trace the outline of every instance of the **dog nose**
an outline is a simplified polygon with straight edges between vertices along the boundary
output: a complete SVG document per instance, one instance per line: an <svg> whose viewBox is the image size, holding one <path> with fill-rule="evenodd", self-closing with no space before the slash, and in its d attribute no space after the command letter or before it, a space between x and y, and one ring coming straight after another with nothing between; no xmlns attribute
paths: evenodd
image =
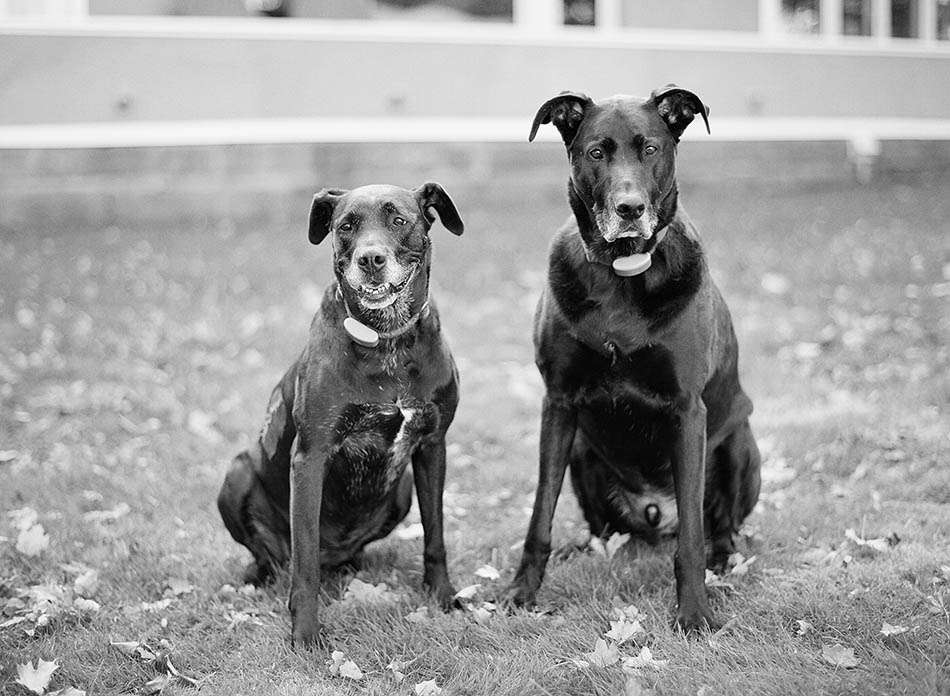
<svg viewBox="0 0 950 696"><path fill-rule="evenodd" d="M367 272L374 272L380 270L386 265L387 259L385 252L381 249L377 248L369 248L362 251L357 258L357 263L360 268Z"/></svg>
<svg viewBox="0 0 950 696"><path fill-rule="evenodd" d="M638 197L630 196L619 201L615 206L617 214L621 217L627 220L639 219L645 211L645 203Z"/></svg>

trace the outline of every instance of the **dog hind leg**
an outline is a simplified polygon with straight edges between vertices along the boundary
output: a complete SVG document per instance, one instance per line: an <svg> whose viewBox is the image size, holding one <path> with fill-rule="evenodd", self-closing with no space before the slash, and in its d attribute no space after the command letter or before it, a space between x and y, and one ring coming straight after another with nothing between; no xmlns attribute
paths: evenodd
<svg viewBox="0 0 950 696"><path fill-rule="evenodd" d="M735 552L734 537L746 516L751 512L757 502L760 484L760 454L747 420L725 439L711 454L707 466L707 483L705 501L705 511L708 536L711 542L711 548L707 558L707 567L717 572L725 571L729 556Z"/></svg>

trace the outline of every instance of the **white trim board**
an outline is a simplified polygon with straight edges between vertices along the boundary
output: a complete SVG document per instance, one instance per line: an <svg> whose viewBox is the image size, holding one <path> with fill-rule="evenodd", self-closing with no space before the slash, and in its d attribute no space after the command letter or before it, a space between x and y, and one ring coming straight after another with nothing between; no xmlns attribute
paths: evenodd
<svg viewBox="0 0 950 696"><path fill-rule="evenodd" d="M523 118L405 118L324 118L234 119L174 121L144 121L11 125L0 125L0 149L47 149L303 143L399 143L526 142L530 124ZM881 140L950 140L950 119L875 118L724 118L715 119L711 135L707 135L698 123L683 136L686 140L731 142L784 141L845 141L859 144ZM554 128L542 128L538 135L540 141L559 141Z"/></svg>
<svg viewBox="0 0 950 696"><path fill-rule="evenodd" d="M210 40L341 41L380 43L415 43L449 45L533 46L596 48L625 48L716 51L736 53L793 53L802 54L950 58L950 42L924 39L781 34L772 36L755 31L619 28L561 26L542 28L528 28L514 24L487 22L417 22L301 19L277 20L265 18L95 16L68 21L47 19L0 21L0 35L121 38L170 38Z"/></svg>

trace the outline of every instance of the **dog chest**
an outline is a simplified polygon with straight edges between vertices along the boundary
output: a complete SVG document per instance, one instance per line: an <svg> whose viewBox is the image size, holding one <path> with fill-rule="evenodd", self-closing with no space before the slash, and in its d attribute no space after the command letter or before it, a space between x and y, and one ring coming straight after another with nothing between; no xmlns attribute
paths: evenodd
<svg viewBox="0 0 950 696"><path fill-rule="evenodd" d="M412 453L423 439L434 431L438 422L438 411L434 403L413 399L408 399L390 403L372 403L350 404L341 409L333 429L333 437L327 463L327 476L324 486L324 502L331 508L355 513L377 506L388 499L411 460Z"/></svg>

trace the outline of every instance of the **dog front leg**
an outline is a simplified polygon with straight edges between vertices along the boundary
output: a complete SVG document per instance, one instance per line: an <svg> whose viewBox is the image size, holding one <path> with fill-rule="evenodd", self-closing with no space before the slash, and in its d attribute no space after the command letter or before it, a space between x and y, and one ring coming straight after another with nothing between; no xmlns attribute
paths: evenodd
<svg viewBox="0 0 950 696"><path fill-rule="evenodd" d="M705 626L716 628L716 622L708 605L705 583L705 559L704 554L703 503L705 479L706 409L699 396L690 397L680 414L681 424L672 452L672 462L676 500L679 514L678 541L674 559L674 564L677 592L677 605L676 624L688 632Z"/></svg>
<svg viewBox="0 0 950 696"><path fill-rule="evenodd" d="M455 593L447 574L446 554L443 535L443 495L446 466L446 449L444 435L435 440L424 440L413 454L412 462L413 474L424 533L424 585L444 609L450 609Z"/></svg>
<svg viewBox="0 0 950 696"><path fill-rule="evenodd" d="M534 604L536 593L542 582L551 550L551 527L557 501L559 497L575 434L576 418L574 411L568 405L555 401L546 395L543 402L540 441L539 477L533 511L525 541L522 558L518 571L507 593L506 600L517 606L530 606Z"/></svg>
<svg viewBox="0 0 950 696"><path fill-rule="evenodd" d="M325 468L320 450L305 447L298 436L291 462L290 514L291 518L291 585L288 603L292 622L292 642L295 647L310 647L319 641L320 625L318 615L318 595L320 587L320 516Z"/></svg>

